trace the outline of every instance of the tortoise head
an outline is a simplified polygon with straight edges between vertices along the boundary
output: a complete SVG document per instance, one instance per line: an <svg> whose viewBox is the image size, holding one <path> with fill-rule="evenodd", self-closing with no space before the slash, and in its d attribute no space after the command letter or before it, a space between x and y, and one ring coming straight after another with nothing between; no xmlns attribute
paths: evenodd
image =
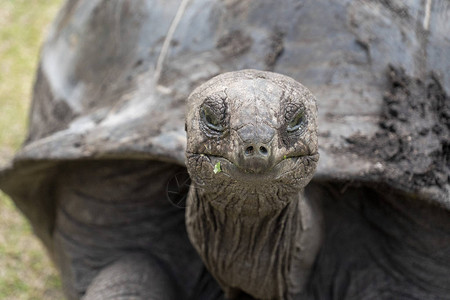
<svg viewBox="0 0 450 300"><path fill-rule="evenodd" d="M251 189L264 186L279 189L298 192L309 182L313 175L318 159L317 126L317 111L314 96L301 84L289 77L274 73L252 70L245 70L223 74L213 78L196 89L189 97L186 123L187 139L187 167L195 184L207 190L213 190L220 186L239 185Z"/></svg>
<svg viewBox="0 0 450 300"><path fill-rule="evenodd" d="M186 214L187 231L192 243L202 258L207 268L220 284L229 298L233 298L243 292L260 299L284 299L286 294L300 291L305 282L321 242L320 219L312 205L299 193L312 178L318 159L317 127L316 123L317 113L314 96L303 86L291 78L278 74L253 70L244 70L219 75L197 88L188 99L187 124L187 167L193 181L188 198Z"/></svg>

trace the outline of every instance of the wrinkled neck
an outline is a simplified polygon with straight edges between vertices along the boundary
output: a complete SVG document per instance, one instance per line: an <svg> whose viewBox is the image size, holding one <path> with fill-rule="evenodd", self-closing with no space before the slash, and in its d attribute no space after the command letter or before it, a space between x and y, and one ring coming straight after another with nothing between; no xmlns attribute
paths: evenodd
<svg viewBox="0 0 450 300"><path fill-rule="evenodd" d="M207 204L218 213L222 214L228 218L238 221L245 224L258 223L262 221L266 218L270 218L278 215L284 211L295 209L296 204L299 200L300 191L292 192L287 192L268 186L250 186L246 187L238 186L234 186L230 189L215 191L211 191L200 189L195 189L195 195L198 201L203 200L202 203Z"/></svg>
<svg viewBox="0 0 450 300"><path fill-rule="evenodd" d="M204 261L207 267L230 297L241 291L260 299L285 299L287 294L300 289L303 283L301 277L309 271L302 268L303 258L298 252L298 243L302 241L301 234L309 226L307 218L301 218L304 213L301 208L306 208L299 194L283 194L284 198L277 197L282 193L266 193L266 195L247 193L235 193L231 196L225 194L221 197L215 193L209 193L191 188L188 201L187 214L187 226L189 235L192 242ZM293 279L293 273L302 273L297 276Z"/></svg>

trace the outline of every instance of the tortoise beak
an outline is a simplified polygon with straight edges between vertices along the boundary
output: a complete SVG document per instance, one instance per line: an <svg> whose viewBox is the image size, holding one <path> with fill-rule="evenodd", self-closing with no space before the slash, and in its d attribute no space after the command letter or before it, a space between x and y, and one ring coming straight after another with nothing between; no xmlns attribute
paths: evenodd
<svg viewBox="0 0 450 300"><path fill-rule="evenodd" d="M237 163L240 168L244 169L245 172L252 173L262 173L272 167L273 163L273 149L272 142L275 132L271 127L265 125L256 127L252 125L247 125L239 130L238 133L240 139L238 159Z"/></svg>
<svg viewBox="0 0 450 300"><path fill-rule="evenodd" d="M271 150L271 146L266 144L260 143L247 143L241 147L241 154L239 157L239 166L250 173L261 173L270 168L272 159Z"/></svg>

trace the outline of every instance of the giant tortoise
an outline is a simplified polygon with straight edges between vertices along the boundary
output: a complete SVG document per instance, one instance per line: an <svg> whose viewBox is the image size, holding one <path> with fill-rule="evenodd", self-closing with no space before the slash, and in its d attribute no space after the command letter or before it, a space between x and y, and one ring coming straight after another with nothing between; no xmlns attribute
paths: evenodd
<svg viewBox="0 0 450 300"><path fill-rule="evenodd" d="M34 90L28 138L9 166L1 170L0 185L29 220L60 271L67 299L450 299L450 45L450 3L445 0L276 0L68 0L55 20L43 47Z"/></svg>

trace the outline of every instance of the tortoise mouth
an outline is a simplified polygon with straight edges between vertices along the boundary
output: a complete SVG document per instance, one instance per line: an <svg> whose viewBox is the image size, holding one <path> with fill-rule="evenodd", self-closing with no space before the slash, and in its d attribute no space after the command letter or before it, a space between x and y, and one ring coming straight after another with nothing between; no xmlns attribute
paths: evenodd
<svg viewBox="0 0 450 300"><path fill-rule="evenodd" d="M247 182L257 182L280 181L289 176L294 176L293 174L304 168L297 168L301 164L309 163L310 161L317 162L320 154L316 153L305 155L288 156L275 162L269 167L262 171L257 172L242 167L225 157L221 156L202 153L188 153L188 157L203 157L202 161L207 163L212 172L217 176L225 176L235 180Z"/></svg>

